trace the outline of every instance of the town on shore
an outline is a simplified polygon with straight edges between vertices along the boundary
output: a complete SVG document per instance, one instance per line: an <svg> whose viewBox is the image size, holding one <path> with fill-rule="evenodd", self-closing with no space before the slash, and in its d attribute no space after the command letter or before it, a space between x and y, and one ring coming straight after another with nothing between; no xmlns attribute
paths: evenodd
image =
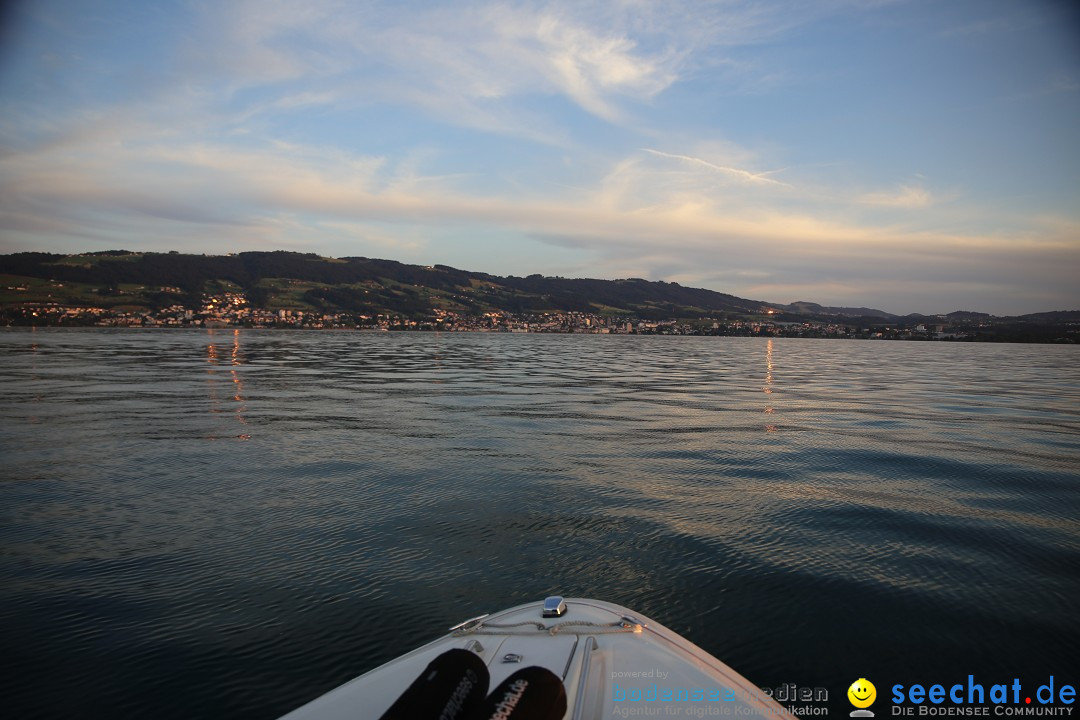
<svg viewBox="0 0 1080 720"><path fill-rule="evenodd" d="M418 319L399 314L365 314L289 309L270 310L253 307L242 292L207 293L198 307L175 305L157 310L69 306L55 302L30 303L3 310L2 323L11 326L164 328L230 328L336 330L605 334L716 336L746 336L961 341L978 339L979 330L992 326L989 320L955 322L942 315L937 322L885 322L869 326L812 320L796 322L769 319L769 310L761 320L720 318L648 320L636 317L567 311L517 314L499 310L473 315L434 309L429 316Z"/></svg>
<svg viewBox="0 0 1080 720"><path fill-rule="evenodd" d="M183 328L233 328L662 335L712 335L1062 343L1080 340L1080 311L1054 311L1009 317L962 310L942 315L911 314L902 316L867 307L829 307L806 301L783 304L743 298L713 290L639 278L603 279L535 275L503 277L439 265L422 266L371 258L333 258L282 251L208 255L111 250L68 255L34 252L0 255L0 326Z"/></svg>

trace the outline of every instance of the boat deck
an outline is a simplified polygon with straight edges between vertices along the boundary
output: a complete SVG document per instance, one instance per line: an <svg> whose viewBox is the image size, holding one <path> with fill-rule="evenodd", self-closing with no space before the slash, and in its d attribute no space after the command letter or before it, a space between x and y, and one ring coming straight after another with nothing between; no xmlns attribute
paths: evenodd
<svg viewBox="0 0 1080 720"><path fill-rule="evenodd" d="M284 717L288 720L354 720L358 718L379 718L435 657L452 648L465 648L479 655L489 668L491 689L520 668L536 665L547 668L562 678L567 694L566 720L653 715L699 717L714 715L762 716L787 720L795 717L724 663L657 622L617 605L591 599L566 599L566 612L558 617L542 617L543 602L531 603L463 623L444 637L404 655L349 682Z"/></svg>

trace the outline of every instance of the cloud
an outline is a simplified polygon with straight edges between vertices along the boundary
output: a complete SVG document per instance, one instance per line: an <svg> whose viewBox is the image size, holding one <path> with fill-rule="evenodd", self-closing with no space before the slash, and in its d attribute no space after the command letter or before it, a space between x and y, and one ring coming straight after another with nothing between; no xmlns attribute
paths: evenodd
<svg viewBox="0 0 1080 720"><path fill-rule="evenodd" d="M727 56L735 49L769 40L793 28L863 4L853 0L809 4L782 0L771 2L736 0L705 6L695 0L672 0L668 3L564 1L530 2L471 2L443 4L342 3L332 0L297 3L281 0L242 0L224 5L203 5L200 24L181 57L191 83L237 100L254 87L277 97L257 104L262 110L287 108L291 102L333 97L336 106L393 103L420 108L439 121L551 144L566 145L565 119L552 109L538 109L536 99L560 98L587 114L613 124L628 125L633 114L680 81L724 67L721 80L737 92L762 85L776 71Z"/></svg>
<svg viewBox="0 0 1080 720"><path fill-rule="evenodd" d="M770 245L787 256L835 258L842 251L848 258L869 253L883 259L918 252L998 251L1017 242L1016 237L971 236L897 230L886 226L856 224L806 211L784 211L768 207L743 207L692 189L680 180L670 185L655 182L655 172L633 161L621 163L591 192L571 200L538 196L478 195L458 186L457 177L433 178L428 182L399 181L399 173L410 179L416 168L391 164L384 158L359 156L331 148L278 143L248 150L205 144L181 146L148 146L124 152L113 149L58 164L43 155L10 157L2 160L5 177L18 177L17 185L6 181L0 189L47 206L148 215L181 222L239 224L282 214L320 218L317 222L372 221L414 224L479 223L514 232L563 237L595 250L642 254L659 245L688 254L709 248L759 250ZM1047 248L1047 239L1056 229L1059 242L1070 226L1060 222L1043 233L1024 237L1025 249Z"/></svg>
<svg viewBox="0 0 1080 720"><path fill-rule="evenodd" d="M859 196L857 200L863 204L887 207L912 209L928 207L934 203L934 198L930 192L921 186L909 185L903 185L898 190L890 192L882 192L866 193Z"/></svg>
<svg viewBox="0 0 1080 720"><path fill-rule="evenodd" d="M742 169L718 165L696 157L663 152L643 147L642 151L658 156L682 161L711 169L751 183L768 184L785 187L790 187L786 184L768 177L768 175L777 173L783 170L778 170L754 173Z"/></svg>
<svg viewBox="0 0 1080 720"><path fill-rule="evenodd" d="M367 247L377 248L381 251L392 254L395 259L415 258L420 260L420 252L426 249L429 243L426 237L414 229L384 228L376 224L352 221L338 221L327 219L317 221L317 226L331 235L336 235L338 240L345 243L359 243Z"/></svg>
<svg viewBox="0 0 1080 720"><path fill-rule="evenodd" d="M649 153L621 161L589 191L571 196L476 194L452 176L417 182L419 159L403 163L344 152L336 148L277 142L243 149L207 143L88 149L75 156L55 147L0 158L0 196L6 198L3 216L8 239L60 237L83 224L94 227L102 237L135 238L141 248L151 236L161 245L213 236L207 251L222 250L222 241L241 247L305 247L338 254L403 255L424 263L423 252L439 257L455 226L509 238L530 238L587 253L580 275L610 277L628 269L648 277L694 279L727 292L777 302L810 299L825 303L883 304L882 297L896 302L885 309L932 311L916 304L918 282L950 286L971 292L994 283L1003 288L1042 287L1076 298L1071 271L1080 261L1076 219L1053 216L1028 223L1026 232L989 235L921 231L847 220L812 208L787 210L744 200L773 192L772 187L686 160L692 172L671 175L667 157ZM699 185L701 175L752 195L730 197ZM518 274L547 268L514 266L514 252L505 256L506 267L477 268Z"/></svg>
<svg viewBox="0 0 1080 720"><path fill-rule="evenodd" d="M573 120L553 98L605 122L633 126L633 116L678 82L724 64L733 89L761 79L759 68L723 56L730 50L769 39L786 30L852 5L847 2L824 3L812 10L797 2L735 0L708 7L693 0L675 0L660 7L641 2L468 2L449 4L342 3L337 0L239 0L225 4L195 4L176 11L183 30L161 42L149 37L149 56L138 59L140 82L117 84L112 76L96 96L129 99L111 105L123 108L134 103L179 106L186 123L206 121L231 124L233 133L249 132L248 121L270 122L290 112L319 107L336 112L379 106L419 108L432 120L564 147L570 146ZM82 64L77 84L93 94L93 64ZM56 5L50 23L72 15ZM127 17L124 24L137 27L137 18Z"/></svg>
<svg viewBox="0 0 1080 720"><path fill-rule="evenodd" d="M1015 217L991 232L1004 210L955 207L918 176L895 187L844 183L825 158L783 145L790 137L763 138L755 148L725 140L724 127L670 119L681 106L664 104L706 77L710 91L733 93L771 73L776 38L816 19L864 6L858 2L607 2L473 2L453 5L239 0L234 3L189 5L198 16L171 44L149 41L154 81L130 87L91 62L78 67L72 95L11 96L0 107L0 240L7 248L98 242L100 248L174 246L212 252L227 247L302 247L332 254L371 254L459 262L453 253L483 237L503 265L476 268L517 274L573 266L582 276L632 274L705 284L729 292L781 302L784 286L807 300L871 303L875 287L901 297L907 278L932 278L963 293L989 293L986 277L1009 288L1031 287L1076 300L1075 283L1064 269L1078 266L1080 232L1066 211L1054 218ZM1054 79L1062 96L1076 90L1072 71ZM739 52L759 43L762 52Z"/></svg>
<svg viewBox="0 0 1080 720"><path fill-rule="evenodd" d="M508 101L537 96L561 96L587 113L612 122L622 118L621 101L647 101L676 81L682 56L672 47L674 36L653 37L655 48L647 50L618 22L597 22L595 7L556 3L545 4L477 3L449 6L344 5L323 0L302 3L272 2L231 2L223 12L217 5L206 6L202 32L187 51L187 64L199 71L196 80L235 93L245 87L277 88L297 99L305 95L293 91L301 82L323 84L326 90L312 94L316 99L331 91L338 102L393 102L422 107L441 120L492 131L550 139L559 133L526 132L528 114L504 107ZM626 14L615 7L605 18ZM284 100L266 106L280 109Z"/></svg>
<svg viewBox="0 0 1080 720"><path fill-rule="evenodd" d="M1046 5L1038 3L1016 5L1019 10L1007 14L990 17L981 17L951 26L937 33L938 38L949 40L976 38L982 36L1023 32L1050 21ZM992 11L993 5L987 4L986 9Z"/></svg>

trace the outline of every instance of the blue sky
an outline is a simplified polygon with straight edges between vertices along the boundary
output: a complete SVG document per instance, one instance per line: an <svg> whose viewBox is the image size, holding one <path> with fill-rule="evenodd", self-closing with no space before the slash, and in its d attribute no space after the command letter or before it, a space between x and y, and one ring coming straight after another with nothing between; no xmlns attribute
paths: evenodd
<svg viewBox="0 0 1080 720"><path fill-rule="evenodd" d="M506 2L234 1L121 2L36 0L7 11L0 40L0 251L175 250L212 253L276 249L448 265L500 274L663 279L767 301L877 307L899 313L970 309L1003 314L1080 308L1080 16L1069 2L922 0Z"/></svg>

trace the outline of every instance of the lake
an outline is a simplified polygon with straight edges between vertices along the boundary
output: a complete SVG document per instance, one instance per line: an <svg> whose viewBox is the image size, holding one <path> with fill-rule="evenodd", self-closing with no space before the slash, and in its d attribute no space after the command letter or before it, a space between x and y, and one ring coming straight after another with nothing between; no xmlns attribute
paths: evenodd
<svg viewBox="0 0 1080 720"><path fill-rule="evenodd" d="M827 687L832 716L847 716L846 688L860 676L876 683L883 712L892 683L1020 682L1080 681L1080 348L1066 346L745 338L257 331L21 330L0 331L0 514L0 624L3 703L12 717L272 718L436 636L463 619L555 593L614 601L661 621L763 686Z"/></svg>

